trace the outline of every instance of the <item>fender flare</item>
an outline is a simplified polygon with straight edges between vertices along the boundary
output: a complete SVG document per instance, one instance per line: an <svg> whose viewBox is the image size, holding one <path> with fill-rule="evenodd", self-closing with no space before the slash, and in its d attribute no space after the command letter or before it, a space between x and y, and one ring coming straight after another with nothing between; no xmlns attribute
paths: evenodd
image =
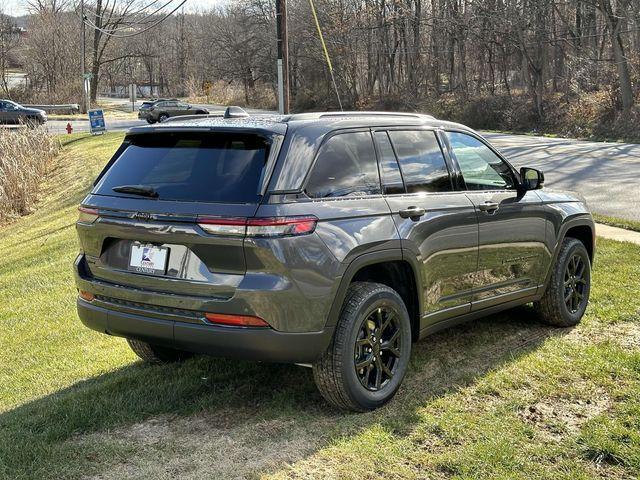
<svg viewBox="0 0 640 480"><path fill-rule="evenodd" d="M595 225L590 215L586 214L580 214L580 215L567 219L561 226L557 238L558 240L555 246L552 258L545 278L543 292L546 291L551 276L559 254L562 243L566 237L567 232L572 228L581 226L585 226L590 228L593 237L592 240L593 249L591 261L593 263L595 256L595 249L596 245L595 238Z"/></svg>
<svg viewBox="0 0 640 480"><path fill-rule="evenodd" d="M334 327L337 323L346 295L348 288L356 274L364 267L380 263L395 261L406 261L410 266L413 273L416 287L418 294L418 325L422 314L422 295L419 294L422 289L422 283L416 258L412 261L404 256L401 248L392 248L362 254L353 259L347 266L342 275L338 286L336 290L326 323L326 327Z"/></svg>

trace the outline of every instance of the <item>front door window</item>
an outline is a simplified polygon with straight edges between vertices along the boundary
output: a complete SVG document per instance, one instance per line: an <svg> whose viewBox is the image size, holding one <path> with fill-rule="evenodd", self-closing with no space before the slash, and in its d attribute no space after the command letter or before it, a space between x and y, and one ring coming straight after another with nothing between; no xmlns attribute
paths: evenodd
<svg viewBox="0 0 640 480"><path fill-rule="evenodd" d="M450 145L457 160L465 183L468 190L491 190L514 189L517 184L512 171L506 163L485 144L473 136L459 132L447 132Z"/></svg>

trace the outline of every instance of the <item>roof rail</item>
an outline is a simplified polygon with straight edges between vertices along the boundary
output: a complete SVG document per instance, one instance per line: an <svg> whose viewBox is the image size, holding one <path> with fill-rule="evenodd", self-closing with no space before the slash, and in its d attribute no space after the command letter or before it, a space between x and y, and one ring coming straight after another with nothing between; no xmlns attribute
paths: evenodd
<svg viewBox="0 0 640 480"><path fill-rule="evenodd" d="M221 112L217 113L203 114L197 114L178 116L170 117L160 123L162 124L171 123L180 121L185 120L189 120L207 118L222 118L224 114Z"/></svg>
<svg viewBox="0 0 640 480"><path fill-rule="evenodd" d="M433 119L436 117L426 114L403 112L375 111L345 111L341 112L335 111L337 112L329 112L305 113L292 115L292 119L306 119L336 117L351 117L374 116L403 117L407 117L419 119L420 118L428 118Z"/></svg>

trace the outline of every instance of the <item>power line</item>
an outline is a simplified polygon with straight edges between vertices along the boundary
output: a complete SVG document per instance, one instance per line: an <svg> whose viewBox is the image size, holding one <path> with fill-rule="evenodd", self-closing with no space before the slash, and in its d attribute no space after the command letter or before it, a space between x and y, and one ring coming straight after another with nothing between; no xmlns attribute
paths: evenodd
<svg viewBox="0 0 640 480"><path fill-rule="evenodd" d="M127 30L134 27L126 27L124 28L120 27L112 29L106 29L98 26L87 18L83 18L83 23L92 28L103 33L103 34L113 38L128 38L136 36L146 32L162 23L185 4L188 0L182 0L176 7L164 16L145 28L129 34L116 34L115 32ZM170 0L164 5L167 6L175 0ZM156 12L164 8L164 6L159 9ZM137 22L137 24L141 24L143 22Z"/></svg>
<svg viewBox="0 0 640 480"><path fill-rule="evenodd" d="M336 82L332 64L330 58L324 39L324 37L320 25L313 0L309 0L310 6L321 43L329 70L331 78L336 94L339 106L341 111L343 110L342 104L338 88Z"/></svg>

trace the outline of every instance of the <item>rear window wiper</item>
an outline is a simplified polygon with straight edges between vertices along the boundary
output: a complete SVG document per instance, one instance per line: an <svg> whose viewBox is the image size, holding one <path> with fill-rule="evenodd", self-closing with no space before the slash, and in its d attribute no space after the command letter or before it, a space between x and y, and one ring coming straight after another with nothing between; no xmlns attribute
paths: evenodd
<svg viewBox="0 0 640 480"><path fill-rule="evenodd" d="M145 196L153 198L157 198L159 196L157 192L153 187L142 185L122 185L118 186L112 187L112 190L119 193L131 194L136 195Z"/></svg>

